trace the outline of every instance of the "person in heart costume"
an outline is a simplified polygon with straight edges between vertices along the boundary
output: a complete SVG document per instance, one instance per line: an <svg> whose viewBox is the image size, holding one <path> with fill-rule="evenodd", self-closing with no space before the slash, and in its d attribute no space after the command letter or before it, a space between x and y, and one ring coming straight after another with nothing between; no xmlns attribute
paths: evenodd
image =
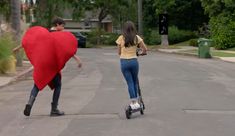
<svg viewBox="0 0 235 136"><path fill-rule="evenodd" d="M22 40L22 46L24 49L28 58L33 66L33 73L34 85L31 91L28 103L26 105L24 111L24 116L30 116L31 109L39 91L42 91L48 84L51 89L54 89L51 106L52 106L50 116L59 116L64 115L63 111L58 110L57 106L61 90L61 71L65 65L68 60L72 57L77 61L79 69L82 65L81 61L79 57L75 55L77 50L77 41L74 35L69 32L62 31L64 28L65 23L61 18L56 18L53 22L54 26L54 30L49 31L45 28L40 26L35 26L28 29L24 36Z"/></svg>

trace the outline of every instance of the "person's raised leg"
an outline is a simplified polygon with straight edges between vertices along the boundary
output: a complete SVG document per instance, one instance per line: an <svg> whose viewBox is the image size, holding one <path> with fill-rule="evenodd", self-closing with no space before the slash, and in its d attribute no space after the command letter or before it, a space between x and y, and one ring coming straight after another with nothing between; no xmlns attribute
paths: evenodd
<svg viewBox="0 0 235 136"><path fill-rule="evenodd" d="M34 84L33 88L32 88L30 96L28 102L25 107L24 111L24 115L26 116L30 116L31 110L35 100L39 91L38 87Z"/></svg>

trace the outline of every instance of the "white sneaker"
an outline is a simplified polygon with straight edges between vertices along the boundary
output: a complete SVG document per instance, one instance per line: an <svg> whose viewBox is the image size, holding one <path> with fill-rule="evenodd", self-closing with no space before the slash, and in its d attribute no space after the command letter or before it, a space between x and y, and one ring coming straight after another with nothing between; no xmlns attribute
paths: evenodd
<svg viewBox="0 0 235 136"><path fill-rule="evenodd" d="M130 105L131 109L136 109L136 107L135 103L131 103Z"/></svg>
<svg viewBox="0 0 235 136"><path fill-rule="evenodd" d="M130 105L132 110L133 109L134 110L140 108L140 104L136 102L137 103L131 103Z"/></svg>
<svg viewBox="0 0 235 136"><path fill-rule="evenodd" d="M140 104L137 102L134 104L136 109L139 109L140 108Z"/></svg>

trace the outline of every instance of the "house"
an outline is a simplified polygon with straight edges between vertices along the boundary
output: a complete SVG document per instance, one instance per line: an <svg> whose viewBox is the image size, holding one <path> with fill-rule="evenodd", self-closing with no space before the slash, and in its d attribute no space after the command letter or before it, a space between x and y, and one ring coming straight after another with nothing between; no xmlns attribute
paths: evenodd
<svg viewBox="0 0 235 136"><path fill-rule="evenodd" d="M65 12L65 17L69 18L71 19L68 19L64 18L65 22L66 22L65 29L69 31L73 31L88 32L98 27L98 22L99 24L97 12L96 13L89 11L85 12L85 17L79 21L72 20L70 16L72 15L68 13L70 11ZM113 23L111 17L112 16L107 16L102 22L102 28L107 32L113 32Z"/></svg>

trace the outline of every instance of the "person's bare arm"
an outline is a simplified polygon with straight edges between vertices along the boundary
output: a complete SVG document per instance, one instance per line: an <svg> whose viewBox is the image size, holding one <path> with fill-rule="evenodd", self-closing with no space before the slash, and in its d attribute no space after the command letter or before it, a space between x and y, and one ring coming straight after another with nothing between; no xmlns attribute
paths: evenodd
<svg viewBox="0 0 235 136"><path fill-rule="evenodd" d="M78 67L81 68L82 67L82 63L81 60L78 56L74 55L73 57L76 61L78 63Z"/></svg>
<svg viewBox="0 0 235 136"><path fill-rule="evenodd" d="M147 48L144 42L145 41L141 41L139 44L139 45L142 50L142 55L146 55L147 53Z"/></svg>
<svg viewBox="0 0 235 136"><path fill-rule="evenodd" d="M121 47L122 46L118 45L118 54L121 55Z"/></svg>
<svg viewBox="0 0 235 136"><path fill-rule="evenodd" d="M18 45L20 46L15 47L12 51L15 53L19 51L19 50L23 48L22 45Z"/></svg>

